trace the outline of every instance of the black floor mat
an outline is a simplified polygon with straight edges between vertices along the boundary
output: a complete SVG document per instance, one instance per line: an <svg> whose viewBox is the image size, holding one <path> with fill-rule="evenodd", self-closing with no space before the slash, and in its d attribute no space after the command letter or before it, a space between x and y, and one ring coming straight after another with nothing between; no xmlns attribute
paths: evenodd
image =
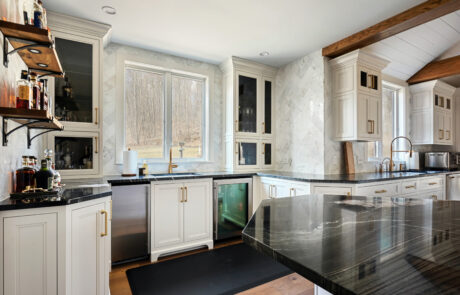
<svg viewBox="0 0 460 295"><path fill-rule="evenodd" d="M268 282L293 272L272 259L261 254L244 244L239 244L201 253L127 270L127 275L133 295L162 294L234 294Z"/></svg>

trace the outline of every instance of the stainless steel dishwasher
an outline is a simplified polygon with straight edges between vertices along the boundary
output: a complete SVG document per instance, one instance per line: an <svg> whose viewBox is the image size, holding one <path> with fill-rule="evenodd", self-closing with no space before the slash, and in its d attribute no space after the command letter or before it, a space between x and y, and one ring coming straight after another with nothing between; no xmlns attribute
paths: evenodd
<svg viewBox="0 0 460 295"><path fill-rule="evenodd" d="M453 173L451 174L447 174L446 179L447 179L447 183L446 192L447 195L445 199L448 200L460 200L460 173Z"/></svg>
<svg viewBox="0 0 460 295"><path fill-rule="evenodd" d="M148 258L150 250L149 248L150 234L150 185L137 185L132 185L112 186L112 238L111 242L112 256L112 264L118 264Z"/></svg>

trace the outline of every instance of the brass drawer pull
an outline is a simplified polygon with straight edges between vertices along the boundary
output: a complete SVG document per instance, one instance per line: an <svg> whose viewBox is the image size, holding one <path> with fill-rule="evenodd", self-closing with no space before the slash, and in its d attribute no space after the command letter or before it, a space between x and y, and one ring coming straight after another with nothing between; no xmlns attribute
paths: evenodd
<svg viewBox="0 0 460 295"><path fill-rule="evenodd" d="M184 187L179 188L181 189L181 197L180 202L183 203L184 201Z"/></svg>
<svg viewBox="0 0 460 295"><path fill-rule="evenodd" d="M374 192L378 194L382 193L386 193L388 191L386 190L382 189L384 190L378 190Z"/></svg>
<svg viewBox="0 0 460 295"><path fill-rule="evenodd" d="M189 188L185 187L185 202L188 202L188 189Z"/></svg>
<svg viewBox="0 0 460 295"><path fill-rule="evenodd" d="M95 107L95 125L98 125L98 107Z"/></svg>
<svg viewBox="0 0 460 295"><path fill-rule="evenodd" d="M431 196L433 200L437 200L438 198L438 196L437 195L433 195Z"/></svg>
<svg viewBox="0 0 460 295"><path fill-rule="evenodd" d="M436 182L433 182L429 183L430 186L435 185L438 183Z"/></svg>
<svg viewBox="0 0 460 295"><path fill-rule="evenodd" d="M451 138L451 134L450 130L446 130L447 131L445 131L447 135L448 133L448 138L447 136L446 140L450 140Z"/></svg>
<svg viewBox="0 0 460 295"><path fill-rule="evenodd" d="M95 154L99 153L98 152L98 145L99 139L98 141L98 136L96 136L95 139Z"/></svg>
<svg viewBox="0 0 460 295"><path fill-rule="evenodd" d="M104 232L100 234L102 238L103 237L108 235L108 212L105 210L101 210L101 215L104 215L105 217L105 230Z"/></svg>
<svg viewBox="0 0 460 295"><path fill-rule="evenodd" d="M444 130L440 129L439 130L438 132L439 136L439 140L445 139L444 138Z"/></svg>
<svg viewBox="0 0 460 295"><path fill-rule="evenodd" d="M410 186L405 186L406 189L415 188L416 188L416 185L408 185Z"/></svg>
<svg viewBox="0 0 460 295"><path fill-rule="evenodd" d="M265 122L262 122L262 134L265 134L266 133L266 129Z"/></svg>

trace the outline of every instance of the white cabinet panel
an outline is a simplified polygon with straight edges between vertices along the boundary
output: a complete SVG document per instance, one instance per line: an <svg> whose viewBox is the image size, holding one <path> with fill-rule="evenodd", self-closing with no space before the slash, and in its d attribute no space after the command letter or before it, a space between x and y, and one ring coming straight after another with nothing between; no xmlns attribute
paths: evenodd
<svg viewBox="0 0 460 295"><path fill-rule="evenodd" d="M154 247L162 247L181 243L183 240L183 196L181 188L183 188L182 183L175 183L173 184L168 184L154 185L154 190L152 204L153 229L154 243Z"/></svg>
<svg viewBox="0 0 460 295"><path fill-rule="evenodd" d="M211 188L208 182L199 182L195 183L184 183L185 190L184 213L184 240L185 242L207 238L210 234L210 216L209 212L211 212L211 199L210 194Z"/></svg>
<svg viewBox="0 0 460 295"><path fill-rule="evenodd" d="M4 272L4 294L13 295L48 295L57 294L58 277L57 270L58 261L57 256L57 213L44 214L4 218L4 264L3 268Z"/></svg>
<svg viewBox="0 0 460 295"><path fill-rule="evenodd" d="M105 218L108 211L104 203L99 204L72 210L71 217L72 222L71 227L71 242L70 246L71 256L71 294L108 294L108 287L103 283L107 280L106 275L108 268L106 260L106 244L110 237L106 231L105 226L105 222L109 222Z"/></svg>
<svg viewBox="0 0 460 295"><path fill-rule="evenodd" d="M313 190L313 194L317 194L336 195L351 195L352 193L352 187L340 186L335 187L331 186L314 186L312 192Z"/></svg>

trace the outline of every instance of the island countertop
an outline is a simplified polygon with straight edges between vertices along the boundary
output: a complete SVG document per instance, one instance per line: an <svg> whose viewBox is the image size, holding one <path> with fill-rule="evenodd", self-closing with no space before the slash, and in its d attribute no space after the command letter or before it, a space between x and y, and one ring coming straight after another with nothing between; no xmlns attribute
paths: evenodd
<svg viewBox="0 0 460 295"><path fill-rule="evenodd" d="M386 198L372 197L320 196L310 195L288 198L263 200L243 232L243 240L257 250L270 256L324 289L334 294L449 294L458 293L460 289L460 201L435 201L427 199Z"/></svg>

